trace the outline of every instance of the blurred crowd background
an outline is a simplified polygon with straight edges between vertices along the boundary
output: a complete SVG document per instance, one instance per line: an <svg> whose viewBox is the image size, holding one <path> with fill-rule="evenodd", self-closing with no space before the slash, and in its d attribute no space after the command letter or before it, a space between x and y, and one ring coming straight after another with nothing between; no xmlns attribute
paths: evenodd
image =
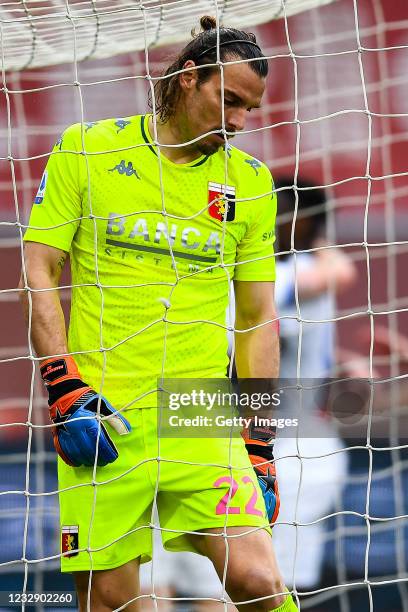
<svg viewBox="0 0 408 612"><path fill-rule="evenodd" d="M276 454L283 509L273 537L286 582L301 594L301 609L317 612L408 612L407 564L408 560L408 457L404 424L407 405L408 322L408 239L408 172L407 163L408 117L408 9L405 0L358 0L358 42L353 0L339 0L330 5L288 18L287 31L283 19L256 28L257 37L269 59L270 71L263 108L251 113L247 128L254 131L236 138L234 144L267 163L273 173L278 194L277 301L281 318L282 376L308 378L347 377L389 381L358 388L365 410L375 415L374 424L352 405L353 389L346 388L340 397L326 396L318 408L309 408L318 436L277 441ZM72 65L5 74L10 101L12 165L7 158L8 117L5 92L0 90L0 246L1 252L0 318L2 325L0 365L0 590L21 589L25 580L31 590L73 589L71 577L60 575L56 463L48 425L47 407L39 376L34 376L27 335L16 291L21 265L21 242L16 220L26 223L48 153L66 126L81 120L80 102ZM86 61L78 65L86 121L137 114L146 111L147 83L132 76L146 74L143 51L99 61ZM218 604L186 601L190 597L219 597L219 585L208 564L196 558L168 558L159 548L154 568L155 592L182 599L176 604L159 603L159 610L220 610ZM168 47L150 51L151 72L156 75L175 50ZM144 592L151 592L151 571L144 568ZM69 288L60 292L68 316Z"/></svg>

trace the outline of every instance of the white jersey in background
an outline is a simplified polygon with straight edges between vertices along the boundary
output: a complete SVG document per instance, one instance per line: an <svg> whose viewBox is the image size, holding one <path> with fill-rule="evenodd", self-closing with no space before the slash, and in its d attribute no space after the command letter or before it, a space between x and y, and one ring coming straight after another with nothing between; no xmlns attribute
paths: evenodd
<svg viewBox="0 0 408 612"><path fill-rule="evenodd" d="M273 540L280 568L286 583L304 589L311 588L319 584L325 541L325 525L323 520L311 525L294 527L293 522L310 523L318 520L330 513L346 477L347 461L345 453L335 453L343 446L332 423L316 409L316 404L309 405L306 393L302 402L302 417L307 420L308 430L320 432L318 438L278 437L275 443L274 452L280 493L281 505L278 521L273 530ZM295 300L295 263L292 257L277 263L277 280L275 286L275 301L280 318L281 356L280 378L306 379L330 377L334 361L334 334L333 323L327 321L334 318L334 299L326 292L309 299L299 298L299 311ZM296 259L296 276L315 264L313 254L300 253ZM304 320L317 322L307 324Z"/></svg>

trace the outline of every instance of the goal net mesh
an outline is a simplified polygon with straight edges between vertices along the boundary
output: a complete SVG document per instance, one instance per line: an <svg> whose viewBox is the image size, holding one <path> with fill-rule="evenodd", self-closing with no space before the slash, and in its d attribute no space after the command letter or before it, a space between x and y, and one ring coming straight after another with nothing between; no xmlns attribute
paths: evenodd
<svg viewBox="0 0 408 612"><path fill-rule="evenodd" d="M367 0L305 1L205 2L148 0L142 3L102 1L5 1L0 8L0 39L2 79L0 90L0 244L3 271L0 289L0 309L2 325L0 413L0 590L37 591L68 588L68 582L58 575L60 549L55 451L51 447L47 405L21 312L17 284L23 258L22 237L41 176L53 144L68 125L144 113L151 82L184 41L203 13L214 14L224 24L255 31L270 68L262 107L251 112L244 131L233 143L267 164L275 178L289 177L296 193L298 179L305 178L326 189L328 195L325 249L337 247L353 261L358 278L350 289L340 294L333 285L328 289L335 308L329 322L314 311L305 313L299 303L292 317L297 323L299 347L308 324L331 326L335 335L336 355L333 376L347 371L352 376L388 381L383 399L381 436L372 432L370 417L366 421L364 435L348 435L337 422L341 450L327 452L317 449L307 457L295 457L307 477L307 461L317 457L316 469L323 473L335 455L344 457L343 475L327 511L304 522L295 498L288 526L296 532L294 551L284 550L285 525L277 526L275 540L287 583L302 610L351 612L355 611L408 610L407 575L408 458L401 418L408 402L403 393L408 361L407 275L408 253L406 205L408 190L406 151L408 135L408 13L404 1ZM305 543L301 535L319 525L319 573L311 584L301 570ZM70 297L69 276L63 276L60 296L67 316ZM298 477L298 503L302 503L302 476ZM299 348L297 370L300 376L302 352ZM376 405L371 392L370 411ZM308 251L315 255L322 246ZM284 258L278 251L276 261Z"/></svg>
<svg viewBox="0 0 408 612"><path fill-rule="evenodd" d="M89 59L110 57L117 54L178 42L186 39L191 28L195 26L203 14L218 14L219 18L231 27L241 28L243 21L248 27L332 2L332 0L286 0L285 5L279 0L259 0L249 5L241 0L198 0L192 3L187 0L148 0L144 3L106 0L75 0L68 2L61 0L26 0L4 2L0 8L0 19L4 66L8 70L16 70Z"/></svg>

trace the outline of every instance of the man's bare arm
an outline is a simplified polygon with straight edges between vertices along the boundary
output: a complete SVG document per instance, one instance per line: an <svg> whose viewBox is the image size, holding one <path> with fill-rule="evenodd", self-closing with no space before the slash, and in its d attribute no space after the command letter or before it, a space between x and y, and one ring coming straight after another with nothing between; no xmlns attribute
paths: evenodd
<svg viewBox="0 0 408 612"><path fill-rule="evenodd" d="M236 281L234 286L236 302L236 321L235 326L237 330L245 330L260 324L265 323L254 330L235 334L236 346L236 366L238 379L253 378L276 379L279 375L279 339L277 317L274 302L274 282L252 282ZM267 515L271 525L276 521L280 507L279 494L275 466L273 460L273 444L276 433L275 427L259 428L253 418L251 425L241 432L251 462L256 474L264 498ZM270 416L270 406L268 414L263 416Z"/></svg>
<svg viewBox="0 0 408 612"><path fill-rule="evenodd" d="M238 378L279 378L279 340L277 316L274 301L274 282L267 282L235 281L234 286L236 307L235 338L235 358ZM268 321L273 321L251 331L243 331Z"/></svg>
<svg viewBox="0 0 408 612"><path fill-rule="evenodd" d="M68 353L65 320L57 288L67 255L64 251L42 244L31 242L26 242L24 252L28 288L35 291L30 291L32 307L31 322L31 336L34 348L39 357L54 355L63 355ZM23 272L19 284L19 289L26 289L21 294L21 301L23 305L26 321L28 325L30 315L29 290L25 288ZM37 291L44 289L55 289L48 291Z"/></svg>
<svg viewBox="0 0 408 612"><path fill-rule="evenodd" d="M311 299L329 291L334 290L338 294L343 292L350 288L357 280L357 270L355 265L350 256L341 249L342 248L322 248L315 252L314 262L313 266L303 268L297 272L297 284L299 297L306 299ZM317 248L327 246L327 242L320 241L312 245Z"/></svg>

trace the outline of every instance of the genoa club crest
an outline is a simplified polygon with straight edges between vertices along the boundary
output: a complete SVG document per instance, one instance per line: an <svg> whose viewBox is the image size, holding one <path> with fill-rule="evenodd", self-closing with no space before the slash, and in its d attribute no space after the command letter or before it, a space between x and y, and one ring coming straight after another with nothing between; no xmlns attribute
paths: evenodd
<svg viewBox="0 0 408 612"><path fill-rule="evenodd" d="M211 217L220 221L233 221L235 218L235 187L212 182L208 182L208 210Z"/></svg>
<svg viewBox="0 0 408 612"><path fill-rule="evenodd" d="M62 526L61 533L61 550L65 557L70 557L74 556L78 554L79 544L79 525L71 525L69 526Z"/></svg>

